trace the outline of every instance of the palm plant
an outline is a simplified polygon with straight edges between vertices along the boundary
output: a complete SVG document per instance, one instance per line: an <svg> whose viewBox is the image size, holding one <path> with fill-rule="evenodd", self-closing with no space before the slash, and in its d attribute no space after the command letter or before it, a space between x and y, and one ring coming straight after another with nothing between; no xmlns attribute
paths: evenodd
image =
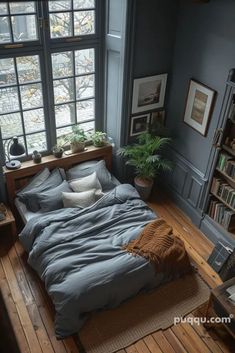
<svg viewBox="0 0 235 353"><path fill-rule="evenodd" d="M146 179L153 178L157 175L160 170L167 171L172 170L172 162L162 157L160 153L164 147L165 147L171 142L171 138L165 137L153 136L148 133L144 133L138 136L138 144L128 145L120 149L120 154L126 158L127 158L126 164L133 166L135 170L137 177Z"/></svg>
<svg viewBox="0 0 235 353"><path fill-rule="evenodd" d="M136 176L135 181L135 185L140 194L143 192L137 187L141 185L141 189L147 188L147 194L145 190L142 195L141 195L143 199L147 199L151 191L153 183L153 178L158 174L160 170L166 171L170 171L172 168L172 162L162 156L161 153L164 147L165 147L171 142L171 138L166 137L154 136L148 133L144 133L138 136L138 143L132 145L128 145L120 149L119 153L125 158L127 159L126 164L134 167Z"/></svg>

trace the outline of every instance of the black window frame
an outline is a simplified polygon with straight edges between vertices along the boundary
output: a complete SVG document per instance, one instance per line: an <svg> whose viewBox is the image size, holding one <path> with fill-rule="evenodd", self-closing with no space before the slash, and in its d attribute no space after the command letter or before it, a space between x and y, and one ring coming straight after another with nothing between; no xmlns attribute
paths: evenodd
<svg viewBox="0 0 235 353"><path fill-rule="evenodd" d="M77 50L81 49L94 48L95 52L95 114L94 118L95 125L95 129L103 129L104 125L104 120L103 116L104 110L104 30L105 3L101 0L95 0L95 34L84 35L80 36L50 39L49 11L48 1L36 1L38 32L39 40L37 41L0 44L0 58L7 58L30 55L39 55L40 60L42 87L42 91L44 106L45 125L47 144L47 150L41 151L42 155L47 155L51 153L52 148L56 143L56 127L53 90L53 80L51 60L51 53ZM21 160L26 160L31 159L31 153L21 158Z"/></svg>

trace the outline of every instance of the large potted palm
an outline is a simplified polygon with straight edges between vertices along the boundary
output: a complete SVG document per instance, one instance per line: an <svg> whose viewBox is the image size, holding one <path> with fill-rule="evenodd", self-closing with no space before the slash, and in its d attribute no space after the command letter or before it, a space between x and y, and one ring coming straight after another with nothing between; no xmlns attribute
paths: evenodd
<svg viewBox="0 0 235 353"><path fill-rule="evenodd" d="M127 145L120 149L120 154L127 159L126 164L134 167L136 176L134 179L135 186L140 195L143 200L147 200L149 198L153 185L154 178L160 170L167 171L172 170L172 162L164 158L161 154L163 148L167 146L171 141L171 139L167 137L153 136L148 133L144 133L138 136L138 143L131 145Z"/></svg>

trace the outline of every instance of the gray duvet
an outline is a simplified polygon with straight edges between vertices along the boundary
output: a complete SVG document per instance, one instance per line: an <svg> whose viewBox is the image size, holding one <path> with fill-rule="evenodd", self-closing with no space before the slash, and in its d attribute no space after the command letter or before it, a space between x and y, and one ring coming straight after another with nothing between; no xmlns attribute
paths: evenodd
<svg viewBox="0 0 235 353"><path fill-rule="evenodd" d="M70 208L57 210L33 218L28 222L20 235L20 239L24 247L29 253L28 263L34 268L45 283L46 288L53 301L56 310L55 323L56 337L62 338L77 332L90 312L95 310L114 307L120 303L141 291L155 287L163 281L163 275L155 273L154 267L143 258L138 256L134 257L122 250L122 245L137 237L145 225L156 217L156 216L139 197L132 185L124 184L118 186L90 207L85 209Z"/></svg>

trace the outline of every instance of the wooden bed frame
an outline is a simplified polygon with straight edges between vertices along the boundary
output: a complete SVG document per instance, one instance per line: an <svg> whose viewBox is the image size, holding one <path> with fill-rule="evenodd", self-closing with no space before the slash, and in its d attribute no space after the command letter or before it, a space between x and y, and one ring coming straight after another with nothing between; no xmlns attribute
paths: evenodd
<svg viewBox="0 0 235 353"><path fill-rule="evenodd" d="M12 210L17 216L16 209L14 203L17 191L19 191L22 187L26 185L33 176L46 167L48 167L50 170L58 167L63 168L66 170L70 168L79 163L91 160L99 160L104 159L106 163L107 168L111 171L112 161L112 145L107 145L99 148L92 146L87 147L85 151L79 153L68 155L58 159L51 155L42 158L42 162L40 164L36 164L32 161L24 162L20 169L14 170L9 170L4 167L4 172L6 183L8 198L9 203Z"/></svg>

